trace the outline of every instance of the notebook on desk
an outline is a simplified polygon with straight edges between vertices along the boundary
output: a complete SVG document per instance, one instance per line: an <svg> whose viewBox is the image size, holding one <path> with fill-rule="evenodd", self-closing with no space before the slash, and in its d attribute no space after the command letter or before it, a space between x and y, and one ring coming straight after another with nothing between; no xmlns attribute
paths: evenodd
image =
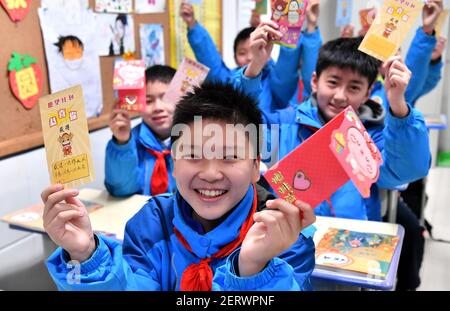
<svg viewBox="0 0 450 311"><path fill-rule="evenodd" d="M94 232L117 239L117 240L122 241L124 237L124 232L127 221L137 212L143 207L149 198L148 196L140 195L135 195L125 198L112 197L104 190L84 188L80 192L78 197L84 204L88 210L92 228ZM44 204L37 204L0 217L0 221L8 223L14 228L34 232L39 232L44 233L43 221L42 217L44 208Z"/></svg>
<svg viewBox="0 0 450 311"><path fill-rule="evenodd" d="M377 233L370 233L354 231L343 229L329 228L316 247L316 265L328 270L335 271L339 269L357 275L372 275L377 277L386 278L399 238L395 236Z"/></svg>
<svg viewBox="0 0 450 311"><path fill-rule="evenodd" d="M313 279L344 285L381 290L390 290L394 288L404 233L403 227L397 224L369 221L317 216L315 226L317 230L314 236L316 265L312 275Z"/></svg>

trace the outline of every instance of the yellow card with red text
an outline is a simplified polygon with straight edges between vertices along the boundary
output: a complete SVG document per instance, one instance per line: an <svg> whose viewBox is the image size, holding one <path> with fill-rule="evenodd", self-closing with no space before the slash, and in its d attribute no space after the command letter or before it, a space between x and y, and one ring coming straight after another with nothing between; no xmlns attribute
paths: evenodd
<svg viewBox="0 0 450 311"><path fill-rule="evenodd" d="M89 135L82 89L80 85L62 91L42 97L39 101L44 142L46 151L48 168L52 184L60 183L65 185L70 188L91 182L95 179L94 174L94 167L91 154Z"/></svg>
<svg viewBox="0 0 450 311"><path fill-rule="evenodd" d="M359 47L359 50L376 58L382 61L386 61L390 57L396 54L407 34L413 26L416 20L421 14L424 3L420 0L385 0L374 21Z"/></svg>

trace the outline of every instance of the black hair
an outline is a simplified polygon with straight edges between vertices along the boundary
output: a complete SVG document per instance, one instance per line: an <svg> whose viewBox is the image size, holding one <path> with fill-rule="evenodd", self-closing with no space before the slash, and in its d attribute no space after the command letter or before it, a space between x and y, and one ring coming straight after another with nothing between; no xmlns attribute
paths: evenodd
<svg viewBox="0 0 450 311"><path fill-rule="evenodd" d="M173 125L188 125L194 122L196 117L202 117L203 120L212 120L225 122L227 124L239 124L245 127L254 125L256 128L256 155L259 156L261 147L260 140L260 126L262 123L262 114L254 99L242 91L222 82L215 81L213 82L204 82L200 87L194 87L193 91L188 93L181 99L176 107L173 118ZM175 136L172 132L171 140L174 144L180 136Z"/></svg>
<svg viewBox="0 0 450 311"><path fill-rule="evenodd" d="M249 28L245 28L239 32L234 41L234 55L236 56L238 44L244 41L250 38L250 34L257 28L254 27L247 27Z"/></svg>
<svg viewBox="0 0 450 311"><path fill-rule="evenodd" d="M155 65L146 69L145 73L146 77L146 83L158 81L165 84L170 84L170 83L176 72L177 71L173 68L169 66L163 65Z"/></svg>
<svg viewBox="0 0 450 311"><path fill-rule="evenodd" d="M337 67L341 69L348 68L367 78L370 87L376 80L381 62L373 57L358 50L358 48L362 41L362 37L355 38L339 38L328 42L321 47L316 67L316 73L318 78L324 70L330 67Z"/></svg>
<svg viewBox="0 0 450 311"><path fill-rule="evenodd" d="M64 44L68 41L70 41L74 43L76 42L82 49L83 50L84 50L84 46L81 40L77 37L72 35L67 35L69 36L59 36L58 38L58 42L54 44L54 45L58 47L59 52L62 52Z"/></svg>
<svg viewBox="0 0 450 311"><path fill-rule="evenodd" d="M122 13L120 14L118 14L116 18L116 21L121 21L124 26L128 25L127 15Z"/></svg>

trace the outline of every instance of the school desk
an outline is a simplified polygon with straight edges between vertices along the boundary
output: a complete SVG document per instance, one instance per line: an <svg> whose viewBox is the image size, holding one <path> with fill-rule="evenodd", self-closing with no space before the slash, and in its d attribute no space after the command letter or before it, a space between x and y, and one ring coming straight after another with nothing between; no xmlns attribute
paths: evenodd
<svg viewBox="0 0 450 311"><path fill-rule="evenodd" d="M357 290L363 289L384 290L384 291L393 290L395 285L398 265L404 236L404 229L401 225L389 223L368 221L357 220L329 217L324 217L318 216L314 225L317 229L314 237L314 241L316 246L329 228L345 229L353 231L384 234L398 237L399 239L385 278L376 277L369 275L358 274L349 272L338 268L331 270L325 269L317 265L312 274L312 278L313 284L319 284L321 288L314 288L317 290L348 290L352 289Z"/></svg>
<svg viewBox="0 0 450 311"><path fill-rule="evenodd" d="M116 239L122 241L124 237L124 233L126 222L138 211L142 208L149 198L148 196L139 195L135 195L125 198L121 198L110 196L106 190L101 190L85 188L80 190L79 199L87 201L101 204L101 207L89 213L91 224L94 232L102 234ZM0 220L10 224L10 227L16 229L42 233L45 232L42 221L43 204L38 204L0 217Z"/></svg>

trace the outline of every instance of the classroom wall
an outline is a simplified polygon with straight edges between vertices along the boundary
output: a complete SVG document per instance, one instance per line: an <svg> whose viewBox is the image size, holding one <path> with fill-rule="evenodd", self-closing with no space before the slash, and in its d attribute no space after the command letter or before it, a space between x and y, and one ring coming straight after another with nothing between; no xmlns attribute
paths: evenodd
<svg viewBox="0 0 450 311"><path fill-rule="evenodd" d="M53 249L52 243L38 234L31 234L9 229L7 225L0 223L0 289L44 289L55 289L46 272L43 261ZM23 208L40 201L40 194L43 188L49 184L49 179L44 149L40 148L14 157L0 160L0 214L5 214ZM224 59L227 65L234 68L233 47L234 38L238 31L236 18L237 0L223 1L223 41ZM425 112L440 112L443 106L447 107L450 102L449 90L450 82L450 49L447 49L446 81L441 81L438 87L431 93L419 102L418 107ZM88 186L94 188L103 189L104 169L104 155L106 144L111 136L111 131L107 128L90 134L96 178L95 182ZM321 0L321 15L319 24L324 42L339 35L339 30L334 25L335 0ZM354 25L359 25L357 10L366 6L365 1L355 1L353 20ZM450 150L450 140L448 132L441 134L441 149ZM437 151L439 133L431 132L433 154ZM411 31L403 49L405 52L415 32ZM134 120L133 125L137 124L141 120Z"/></svg>

